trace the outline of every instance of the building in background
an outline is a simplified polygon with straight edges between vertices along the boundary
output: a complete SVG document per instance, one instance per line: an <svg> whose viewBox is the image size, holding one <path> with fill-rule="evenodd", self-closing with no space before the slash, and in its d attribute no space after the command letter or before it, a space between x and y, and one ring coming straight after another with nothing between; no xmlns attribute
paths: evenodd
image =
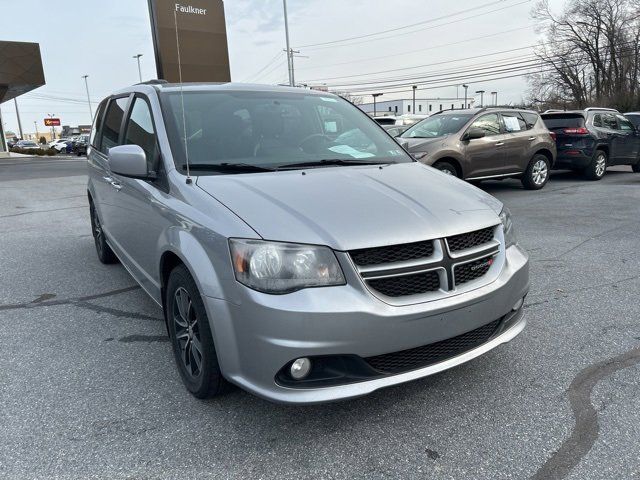
<svg viewBox="0 0 640 480"><path fill-rule="evenodd" d="M44 85L45 81L39 44L35 43L0 41L0 103L8 101L37 88ZM6 152L7 148L1 118L0 121L0 152Z"/></svg>
<svg viewBox="0 0 640 480"><path fill-rule="evenodd" d="M381 100L376 101L375 106L375 111L377 115L401 115L406 114L429 115L442 110L457 109L465 108L464 103L466 99L455 97L445 97L441 98L415 98L415 113L413 110L413 99ZM374 115L374 103L365 103L358 106L368 114ZM467 108L472 108L474 104L473 98L467 98Z"/></svg>
<svg viewBox="0 0 640 480"><path fill-rule="evenodd" d="M91 130L91 125L78 125L77 127L65 126L62 126L62 130L60 134L60 138L67 138L84 134L90 134Z"/></svg>

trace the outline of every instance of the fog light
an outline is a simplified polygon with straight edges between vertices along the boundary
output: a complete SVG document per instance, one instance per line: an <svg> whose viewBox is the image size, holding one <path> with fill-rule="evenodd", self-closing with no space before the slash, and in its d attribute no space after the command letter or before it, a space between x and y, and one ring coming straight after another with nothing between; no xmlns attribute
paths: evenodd
<svg viewBox="0 0 640 480"><path fill-rule="evenodd" d="M524 301L524 297L523 297L516 302L512 308L513 311L518 311L523 305Z"/></svg>
<svg viewBox="0 0 640 480"><path fill-rule="evenodd" d="M306 377L309 373L311 369L311 363L310 359L306 358L300 358L295 360L292 364L290 368L290 373L292 377L296 380L300 380Z"/></svg>

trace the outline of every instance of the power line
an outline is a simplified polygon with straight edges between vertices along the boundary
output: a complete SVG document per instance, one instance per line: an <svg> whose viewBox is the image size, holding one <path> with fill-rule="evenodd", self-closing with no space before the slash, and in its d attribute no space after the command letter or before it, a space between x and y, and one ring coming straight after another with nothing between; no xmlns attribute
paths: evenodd
<svg viewBox="0 0 640 480"><path fill-rule="evenodd" d="M489 15L489 14L515 7L529 2L532 0L523 0L518 3L481 13L448 22L424 28L417 29L409 32L405 32L405 34L411 34L423 31L450 25L471 19L476 19L481 16ZM392 36L387 36L378 38L374 38L362 41L342 44L341 47L356 45L382 40L394 38L398 38L396 34ZM335 48L336 45L324 45L326 46L306 47L309 50L313 50L331 48Z"/></svg>
<svg viewBox="0 0 640 480"><path fill-rule="evenodd" d="M278 51L278 53L263 67L258 71L251 75L243 79L242 82L248 82L248 81L257 77L265 70L269 67L281 56L283 52L282 51Z"/></svg>
<svg viewBox="0 0 640 480"><path fill-rule="evenodd" d="M327 45L334 45L338 43L364 38L368 38L374 36L398 31L430 23L460 15L472 11L500 3L502 3L506 0L498 0L485 4L449 14L439 17L419 22L412 24L381 31L368 34L344 38L343 39L304 45L300 45L299 48L306 48Z"/></svg>

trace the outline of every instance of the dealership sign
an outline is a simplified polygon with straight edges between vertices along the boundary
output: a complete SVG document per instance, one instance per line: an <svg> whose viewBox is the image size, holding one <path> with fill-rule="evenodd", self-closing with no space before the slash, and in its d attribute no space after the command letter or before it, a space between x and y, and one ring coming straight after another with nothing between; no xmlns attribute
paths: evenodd
<svg viewBox="0 0 640 480"><path fill-rule="evenodd" d="M61 120L58 118L45 118L44 121L44 125L48 127L60 126L61 124Z"/></svg>
<svg viewBox="0 0 640 480"><path fill-rule="evenodd" d="M223 0L181 0L148 0L149 6L158 78L173 82L179 82L181 77L183 82L230 82L230 71ZM178 58L180 59L181 75L178 66Z"/></svg>

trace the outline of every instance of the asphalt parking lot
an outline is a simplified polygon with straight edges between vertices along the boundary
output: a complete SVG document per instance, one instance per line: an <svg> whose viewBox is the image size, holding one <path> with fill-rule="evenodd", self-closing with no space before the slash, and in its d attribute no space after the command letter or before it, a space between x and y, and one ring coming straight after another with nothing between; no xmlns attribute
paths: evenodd
<svg viewBox="0 0 640 480"><path fill-rule="evenodd" d="M89 223L84 160L70 159L0 159L0 424L0 478L298 478L560 479L640 479L640 301L640 176L626 167L611 170L601 182L586 182L573 173L557 172L542 192L524 191L518 181L487 182L481 187L502 200L513 211L519 239L531 255L532 288L525 304L529 325L517 339L474 361L433 377L381 391L362 399L320 406L295 407L272 404L238 390L212 401L196 401L182 386L166 339L160 311L120 265L104 266L97 261Z"/></svg>

